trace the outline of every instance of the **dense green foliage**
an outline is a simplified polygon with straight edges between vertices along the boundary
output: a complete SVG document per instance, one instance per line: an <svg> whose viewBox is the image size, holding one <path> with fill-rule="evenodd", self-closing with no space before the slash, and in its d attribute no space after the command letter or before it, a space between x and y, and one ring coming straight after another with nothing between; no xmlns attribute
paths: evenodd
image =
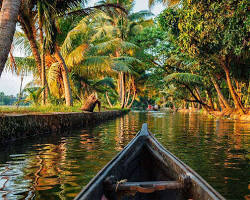
<svg viewBox="0 0 250 200"><path fill-rule="evenodd" d="M194 84L196 77L185 74L172 74L167 77L167 80L176 79L175 87L184 86L184 89L188 89L196 102L203 103L209 105L208 100L212 101L215 99L219 104L221 99L227 99L229 102L229 107L234 107L238 110L247 113L246 108L249 104L249 79L250 75L249 60L249 16L248 12L249 2L244 0L238 1L229 0L219 1L202 1L188 0L182 2L182 6L167 9L159 16L158 21L160 26L164 32L169 33L166 39L177 51L171 55L174 59L168 57L165 63L171 63L170 65L174 65L183 70L187 73L196 74L203 77L203 86L198 84ZM213 86L214 81L223 87L221 93L218 92L219 86L216 90ZM228 106L224 104L217 106L223 108ZM228 87L230 94L229 96L225 87ZM216 93L220 93L218 99ZM212 110L212 104L208 107ZM211 97L204 97L209 94ZM178 73L183 72L179 70ZM213 76L213 82L211 79Z"/></svg>
<svg viewBox="0 0 250 200"><path fill-rule="evenodd" d="M201 107L209 111L221 110L227 113L235 110L242 114L248 112L250 91L249 44L249 2L245 0L227 0L217 1L213 0L155 1L149 1L151 7L159 1L169 6L160 15L153 19L152 14L148 11L133 12L134 1L122 0L107 0L98 2L96 9L86 8L79 4L80 1L70 1L74 4L57 5L58 1L45 3L41 1L33 2L31 6L28 1L22 7L21 14L24 21L19 21L23 31L16 32L14 46L23 46L27 56L26 58L10 58L7 65L9 69L18 73L30 72L34 74L35 80L32 87L41 88L37 90L38 94L29 99L34 104L61 104L65 102L68 106L72 100L76 103L84 103L89 94L96 93L101 101L104 107L111 107L130 108L133 104L137 108L145 108L150 104L175 108ZM31 88L26 88L26 94L31 97L34 92ZM32 36L36 39L37 47L32 43ZM27 24L31 24L31 29L27 31ZM52 12L58 7L58 12ZM41 69L45 66L45 72Z"/></svg>

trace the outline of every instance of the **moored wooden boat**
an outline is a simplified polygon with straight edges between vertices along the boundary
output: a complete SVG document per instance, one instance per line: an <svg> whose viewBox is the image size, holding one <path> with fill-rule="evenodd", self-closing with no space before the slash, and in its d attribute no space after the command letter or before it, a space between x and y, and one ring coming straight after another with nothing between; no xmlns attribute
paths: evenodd
<svg viewBox="0 0 250 200"><path fill-rule="evenodd" d="M225 199L195 172L180 160L162 146L148 130L147 124L144 124L141 130L131 142L112 160L99 172L79 194L75 199L78 200L123 200L161 200L165 199L178 200L186 199L203 200L221 200Z"/></svg>

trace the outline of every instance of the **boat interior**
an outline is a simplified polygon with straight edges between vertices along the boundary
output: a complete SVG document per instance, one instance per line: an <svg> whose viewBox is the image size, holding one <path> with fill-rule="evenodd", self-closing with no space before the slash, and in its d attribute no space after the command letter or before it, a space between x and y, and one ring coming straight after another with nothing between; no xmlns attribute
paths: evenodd
<svg viewBox="0 0 250 200"><path fill-rule="evenodd" d="M190 196L187 195L187 191L183 188L178 187L179 180L177 180L179 175L166 163L160 158L159 152L155 151L147 144L145 144L136 146L126 155L123 158L110 172L103 184L104 185L103 190L104 195L102 199L113 200L157 200L174 199L179 200L186 199L190 199ZM163 189L161 183L164 181L166 187L168 183L173 183L174 181L177 183L177 187ZM127 188L123 190L119 190L119 186L125 185L123 184L125 183L129 184ZM128 187L136 184L139 187ZM157 187L160 183L161 186ZM112 179L108 181L108 179ZM111 186L113 183L113 187ZM149 183L145 184L142 183Z"/></svg>
<svg viewBox="0 0 250 200"><path fill-rule="evenodd" d="M224 198L219 194L196 173L168 151L148 132L146 123L142 128L142 129L134 139L112 160L95 176L76 198L76 200L165 200L167 199L174 200L211 199L216 200L224 200Z"/></svg>

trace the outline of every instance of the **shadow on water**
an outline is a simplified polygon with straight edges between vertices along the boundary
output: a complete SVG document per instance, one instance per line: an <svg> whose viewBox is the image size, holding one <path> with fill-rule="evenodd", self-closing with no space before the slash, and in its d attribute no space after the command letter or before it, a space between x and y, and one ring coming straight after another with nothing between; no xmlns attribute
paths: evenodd
<svg viewBox="0 0 250 200"><path fill-rule="evenodd" d="M59 135L53 134L39 136L19 142L16 142L1 149L0 158L0 199L72 199L78 194L82 187L88 183L90 179L128 143L140 129L142 124L146 122L149 124L149 128L163 145L197 172L224 196L228 199L250 199L249 184L249 176L250 172L249 168L250 128L250 123L227 121L229 120L216 120L205 115L194 113L172 113L150 112L131 112L131 113L116 120L106 122L97 126Z"/></svg>

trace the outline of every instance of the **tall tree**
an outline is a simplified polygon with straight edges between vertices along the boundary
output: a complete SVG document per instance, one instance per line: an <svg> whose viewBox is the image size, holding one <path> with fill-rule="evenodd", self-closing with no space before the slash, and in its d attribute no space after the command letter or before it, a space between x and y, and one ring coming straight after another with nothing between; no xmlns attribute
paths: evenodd
<svg viewBox="0 0 250 200"><path fill-rule="evenodd" d="M0 67L0 77L1 75L3 70L9 53L13 39L14 34L16 26L17 19L21 3L21 0L3 0L0 4L2 3L1 7L0 18Z"/></svg>
<svg viewBox="0 0 250 200"><path fill-rule="evenodd" d="M179 0L148 0L149 4L149 7L153 7L156 3L161 3L165 5L170 6L175 5L181 1Z"/></svg>

